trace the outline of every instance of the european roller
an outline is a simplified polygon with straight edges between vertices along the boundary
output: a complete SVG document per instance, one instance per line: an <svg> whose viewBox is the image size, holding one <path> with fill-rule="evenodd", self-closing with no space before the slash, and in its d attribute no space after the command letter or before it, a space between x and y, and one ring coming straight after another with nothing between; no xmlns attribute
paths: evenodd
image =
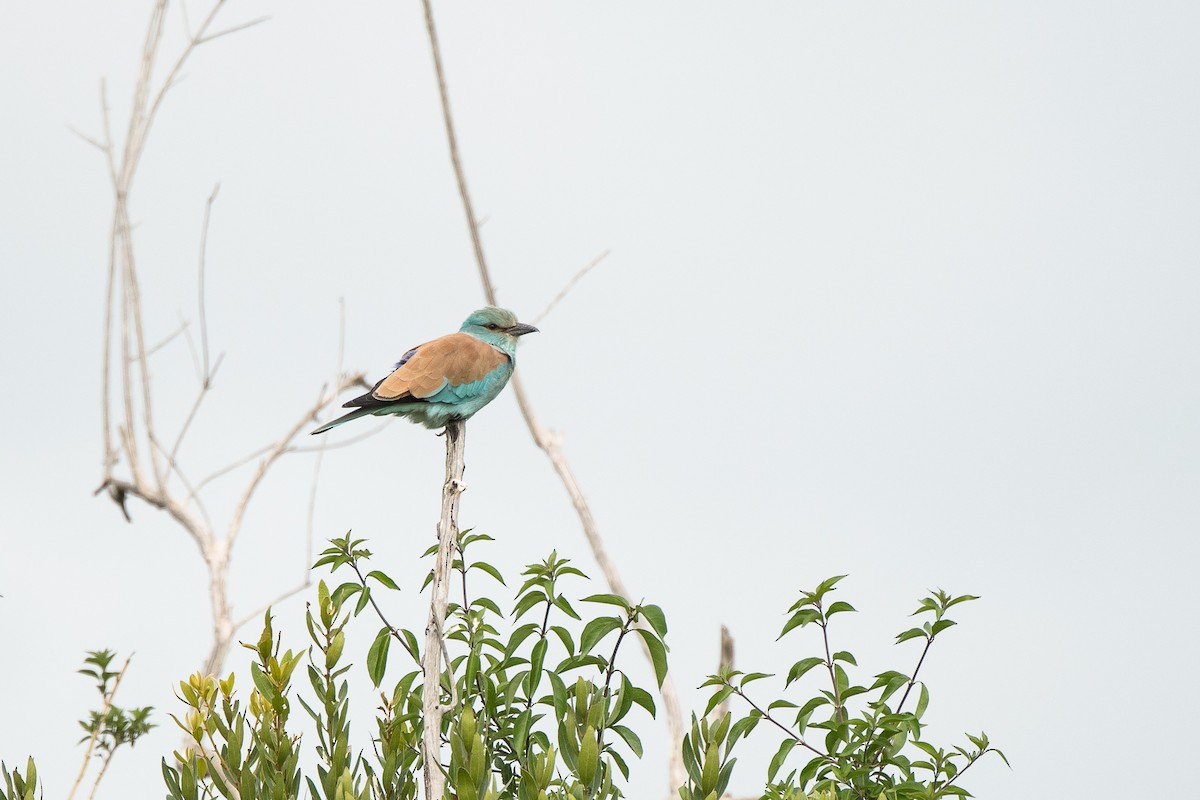
<svg viewBox="0 0 1200 800"><path fill-rule="evenodd" d="M432 429L444 427L451 420L467 420L494 399L506 385L513 372L518 338L539 329L519 322L512 311L490 306L474 312L465 320L459 331L414 347L405 353L390 374L375 384L371 391L347 402L343 407L356 409L312 431L317 435L353 419L369 415L398 415Z"/></svg>

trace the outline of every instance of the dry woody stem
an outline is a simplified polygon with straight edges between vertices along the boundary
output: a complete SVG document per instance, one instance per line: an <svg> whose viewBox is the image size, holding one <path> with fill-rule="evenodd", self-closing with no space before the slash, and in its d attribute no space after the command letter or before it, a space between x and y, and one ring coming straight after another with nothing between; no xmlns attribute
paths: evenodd
<svg viewBox="0 0 1200 800"><path fill-rule="evenodd" d="M188 436L214 383L222 356L211 359L204 293L206 243L217 194L215 187L205 203L199 248L197 392L173 437L161 435L149 357L181 334L191 343L190 327L186 324L156 345L147 345L130 204L135 179L152 126L170 89L177 83L191 55L201 46L264 21L259 19L215 31L212 26L226 0L216 0L183 46L158 86L152 77L159 62L168 2L158 0L152 11L142 49L124 141L119 147L113 138L106 84L101 84L102 135L97 138L80 135L103 153L114 196L108 256L102 367L102 478L96 493L106 493L129 521L128 501L133 498L166 512L196 545L208 572L208 594L212 617L212 642L202 670L209 675L221 669L239 625L262 614L262 609L234 621L227 583L233 548L242 530L245 513L270 469L284 455L295 450L293 442L313 418L351 386L368 386L362 376L340 374L318 392L311 406L299 412L280 437L255 453L259 463L239 494L222 536L197 491L215 478L236 468L236 463L197 483L189 481L181 462ZM286 598L308 585L307 563L302 584L276 599Z"/></svg>
<svg viewBox="0 0 1200 800"><path fill-rule="evenodd" d="M561 449L561 438L540 425L533 412L519 375L514 374L511 383L518 405L532 437L539 448L546 454L563 483L579 517L587 540L612 592L632 601L631 596L608 555L588 503ZM450 157L460 195L484 293L489 305L499 305L486 261L479 232L479 223L474 211L461 162L448 95L440 48L430 0L423 0L423 7L439 91ZM675 797L677 788L687 780L682 758L683 723L681 711L672 678L668 673L659 690L669 732L671 757L668 769L668 797ZM571 283L576 281L604 257L607 252L577 274ZM561 298L561 292L547 308L547 313ZM639 636L645 656L649 659L649 650Z"/></svg>
<svg viewBox="0 0 1200 800"><path fill-rule="evenodd" d="M438 547L431 585L430 611L426 627L422 664L424 678L422 698L424 716L423 739L424 783L426 800L441 800L444 789L444 778L440 764L441 724L444 715L454 709L458 699L452 694L449 704L442 703L440 686L443 660L450 669L444 633L450 587L454 548L457 540L459 499L465 488L463 483L465 439L465 422L450 421L445 428L446 468L442 496L441 513L437 527ZM452 674L449 682L453 693L454 679Z"/></svg>

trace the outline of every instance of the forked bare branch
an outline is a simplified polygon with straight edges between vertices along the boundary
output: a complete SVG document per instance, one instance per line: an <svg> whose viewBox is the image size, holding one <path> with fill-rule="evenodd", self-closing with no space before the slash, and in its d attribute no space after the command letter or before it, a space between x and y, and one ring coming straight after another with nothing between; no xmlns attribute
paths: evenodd
<svg viewBox="0 0 1200 800"><path fill-rule="evenodd" d="M297 434L345 388L366 383L360 375L340 375L280 438L250 458L263 458L249 477L223 536L219 535L198 492L213 476L193 487L179 463L184 442L213 383L222 358L211 359L207 321L205 277L208 233L219 184L207 199L202 222L197 275L199 348L196 353L187 324L152 347L147 344L129 203L132 188L154 121L192 54L203 44L262 23L265 17L214 32L214 22L227 0L214 1L199 26L193 30L184 19L189 36L161 82L155 84L154 73L159 61L168 0L155 1L142 46L125 137L119 151L113 140L106 86L102 81L100 94L103 138L82 137L104 153L114 197L106 295L102 389L103 443L103 478L97 493L104 491L128 517L127 501L133 497L168 513L197 545L208 571L208 592L213 621L213 640L204 670L211 674L220 668L234 635L227 583L230 560L249 505L269 470L290 449ZM200 387L169 450L157 429L148 357L182 334L193 350ZM170 478L177 477L183 490L173 489ZM114 413L112 403L121 402L121 411ZM125 474L116 474L123 461ZM120 356L114 363L114 349Z"/></svg>

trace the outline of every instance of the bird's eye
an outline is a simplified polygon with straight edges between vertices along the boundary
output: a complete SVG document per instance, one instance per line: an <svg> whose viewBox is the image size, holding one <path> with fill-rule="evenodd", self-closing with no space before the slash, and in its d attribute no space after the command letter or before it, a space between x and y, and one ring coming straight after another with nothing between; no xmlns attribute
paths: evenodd
<svg viewBox="0 0 1200 800"><path fill-rule="evenodd" d="M493 323L489 323L486 327L491 330L498 330L499 328L498 324Z"/></svg>

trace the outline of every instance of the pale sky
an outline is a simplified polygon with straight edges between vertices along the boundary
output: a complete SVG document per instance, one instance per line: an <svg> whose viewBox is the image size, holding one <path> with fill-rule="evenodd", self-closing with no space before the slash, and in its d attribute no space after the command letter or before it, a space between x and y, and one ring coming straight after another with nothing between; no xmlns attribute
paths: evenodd
<svg viewBox="0 0 1200 800"><path fill-rule="evenodd" d="M984 729L1013 763L981 762L964 783L979 798L1115 797L1144 787L1174 796L1197 750L1195 677L1200 457L1200 105L1200 8L1190 2L437 4L436 11L463 155L501 301L529 319L593 256L612 250L522 345L519 366L542 421L558 430L626 584L667 612L672 669L686 709L702 710L721 623L732 628L740 669L782 673L816 643L804 635L774 641L798 590L847 572L838 595L860 609L831 633L859 656L861 681L884 669L911 670L918 645L890 645L927 588L981 595L936 644L921 674L930 684L929 736L945 743ZM346 365L380 377L408 347L454 329L482 300L447 153L419 3L231 2L222 14L227 26L268 13L270 22L203 47L162 110L131 202L151 340L196 317L196 253L205 198L220 181L207 252L211 346L226 359L181 460L200 476L274 439L307 408L336 361L339 297L346 303ZM11 764L34 753L55 797L65 796L82 755L76 723L94 699L77 669L87 648L138 651L117 704L156 706L159 730L113 763L102 797L160 797L159 759L177 745L171 689L207 652L209 613L197 550L165 515L132 502L133 526L92 492L100 478L99 360L110 193L100 155L67 129L99 133L98 81L107 77L116 128L122 130L151 1L9 3L0 14L0 249L6 428L0 470L0 756ZM353 528L404 587L393 607L408 628L422 625L418 555L433 538L443 441L403 422L326 457L315 516L316 544ZM506 394L470 422L462 522L497 537L490 558L510 576L555 548L600 580L568 500ZM231 574L233 602L247 612L302 578L311 455L295 455L273 471L249 514ZM179 346L154 357L162 425L178 426L196 390L190 356ZM665 783L664 727L649 723L628 796L659 800ZM740 755L734 790L758 791L777 740L761 726ZM288 645L305 646L302 598L276 609ZM218 484L209 509L222 521L245 473ZM360 669L356 713L364 746L372 696ZM183 25L173 6L165 53L177 53ZM375 625L364 619L356 646L361 664Z"/></svg>

